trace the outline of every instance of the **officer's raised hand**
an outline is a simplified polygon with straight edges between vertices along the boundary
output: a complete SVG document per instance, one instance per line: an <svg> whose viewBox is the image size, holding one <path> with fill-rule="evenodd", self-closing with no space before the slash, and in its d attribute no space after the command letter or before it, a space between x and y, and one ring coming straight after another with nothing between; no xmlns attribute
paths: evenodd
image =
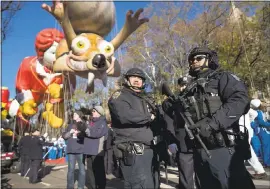
<svg viewBox="0 0 270 189"><path fill-rule="evenodd" d="M211 119L207 117L199 121L195 124L190 126L189 128L192 130L197 129L199 129L200 132L199 132L201 136L205 137L207 138L208 136L209 138L212 132L212 129L209 124L211 120Z"/></svg>

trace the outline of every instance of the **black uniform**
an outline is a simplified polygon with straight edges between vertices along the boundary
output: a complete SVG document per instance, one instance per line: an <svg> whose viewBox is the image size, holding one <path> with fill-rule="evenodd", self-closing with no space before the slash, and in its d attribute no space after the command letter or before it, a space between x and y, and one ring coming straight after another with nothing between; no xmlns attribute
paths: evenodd
<svg viewBox="0 0 270 189"><path fill-rule="evenodd" d="M197 85L190 90L185 97L186 100L189 104L192 117L196 124L190 128L199 128L202 139L211 153L212 157L210 159L205 152L197 142L196 146L197 150L195 152L195 169L198 174L200 180L200 184L203 189L241 189L239 188L252 189L255 187L244 164L244 159L247 157L243 157L245 151L243 148L244 140L240 139L238 122L240 117L245 113L249 105L249 102L247 90L244 84L240 81L238 77L228 72L216 71L208 69L197 74ZM228 135L228 131L229 131L238 135ZM233 136L234 140L229 140L229 136Z"/></svg>
<svg viewBox="0 0 270 189"><path fill-rule="evenodd" d="M193 149L194 147L193 143L190 139L184 127L185 123L184 119L182 118L177 109L172 108L172 101L171 103L169 99L167 99L163 102L162 107L167 116L166 117L167 127L177 140L171 141L171 143L176 143L178 147L178 151L176 155L176 159L178 167L179 181L179 183L178 187L182 189L191 189L195 188L195 182L196 180L196 188L199 188L199 180L197 174L195 174L194 165L194 153ZM195 177L195 181L194 180Z"/></svg>
<svg viewBox="0 0 270 189"><path fill-rule="evenodd" d="M20 140L18 146L20 154L21 164L21 176L23 177L27 172L27 171L30 167L30 159L29 159L31 144L31 136L23 136Z"/></svg>
<svg viewBox="0 0 270 189"><path fill-rule="evenodd" d="M119 154L120 160L120 165L123 175L125 182L125 187L130 188L154 188L154 183L152 173L152 167L153 151L150 146L153 139L153 134L150 128L151 119L151 115L149 112L149 108L146 101L142 98L140 98L140 95L132 90L125 87L120 91L115 92L110 99L108 103L112 121L112 126L115 133L115 148L120 149L121 144L130 144L128 143L144 144L144 151L142 155L130 155L132 156L129 160L128 155L122 147L123 157Z"/></svg>
<svg viewBox="0 0 270 189"><path fill-rule="evenodd" d="M29 182L32 183L36 183L40 181L38 178L38 171L41 165L43 158L43 149L42 147L46 145L47 146L53 146L53 143L46 143L44 137L36 136L31 136L31 142L29 158L30 160L30 172L28 173L29 175Z"/></svg>

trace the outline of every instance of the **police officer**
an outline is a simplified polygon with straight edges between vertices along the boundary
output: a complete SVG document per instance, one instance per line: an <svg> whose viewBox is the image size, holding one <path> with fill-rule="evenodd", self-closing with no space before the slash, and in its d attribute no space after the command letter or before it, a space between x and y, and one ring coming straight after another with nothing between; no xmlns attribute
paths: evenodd
<svg viewBox="0 0 270 189"><path fill-rule="evenodd" d="M240 133L238 121L240 117L248 111L249 103L247 89L241 80L236 76L228 72L222 71L219 68L218 60L216 52L206 47L195 47L190 53L188 58L190 69L188 73L196 79L189 85L188 85L183 95L185 101L189 106L191 117L195 123L189 127L195 134L198 133L211 154L209 154L197 140L195 140L195 150L194 154L195 170L199 177L201 188L206 189L235 189L246 188L251 189L255 188L251 178L244 164L244 160L250 158L250 152L248 148L248 138L246 133Z"/></svg>
<svg viewBox="0 0 270 189"><path fill-rule="evenodd" d="M37 183L41 181L38 177L38 171L41 165L43 158L43 149L42 147L46 145L46 146L50 146L57 145L57 141L56 141L53 143L49 143L45 142L45 138L41 136L40 135L40 131L36 129L32 132L29 157L30 161L30 170L28 174L29 174L29 183L33 184Z"/></svg>
<svg viewBox="0 0 270 189"><path fill-rule="evenodd" d="M115 140L114 153L120 160L120 165L123 175L125 188L155 188L152 173L152 167L153 151L151 148L153 138L153 134L150 128L150 124L155 118L154 114L152 114L146 101L142 95L146 78L144 73L141 69L135 68L130 68L125 75L124 87L118 91L115 92L109 100L108 104L112 121L112 127L116 135Z"/></svg>
<svg viewBox="0 0 270 189"><path fill-rule="evenodd" d="M206 47L197 47L192 50L188 57L190 68L189 74L195 77L195 81L198 85L187 94L187 98L194 96L195 101L190 100L190 104L195 110L193 116L196 123L189 128L199 132L211 154L211 159L199 145L197 145L198 150L195 154L195 169L198 173L202 188L225 189L255 188L251 178L244 164L244 159L249 158L243 156L245 151L243 143L248 142L243 140L238 134L240 130L239 125L239 118L248 111L249 103L248 92L243 82L235 75L224 71L219 71L219 66L216 52Z"/></svg>
<svg viewBox="0 0 270 189"><path fill-rule="evenodd" d="M163 110L168 114L167 123L167 127L176 138L176 140L169 145L169 149L172 153L176 153L177 162L178 166L179 180L179 184L175 187L183 189L194 189L196 184L196 188L199 188L199 181L197 175L194 170L194 156L193 147L194 147L192 142L188 136L184 127L185 122L179 113L179 109L175 109L171 108L173 103L167 98L162 104ZM191 81L190 77L185 76L178 79L178 84L180 91L179 95L181 95L186 87ZM173 121L168 121L171 119Z"/></svg>
<svg viewBox="0 0 270 189"><path fill-rule="evenodd" d="M20 152L21 168L21 177L24 177L28 170L30 166L30 161L29 157L31 145L31 137L28 132L25 132L24 136L21 138L18 144L19 154Z"/></svg>

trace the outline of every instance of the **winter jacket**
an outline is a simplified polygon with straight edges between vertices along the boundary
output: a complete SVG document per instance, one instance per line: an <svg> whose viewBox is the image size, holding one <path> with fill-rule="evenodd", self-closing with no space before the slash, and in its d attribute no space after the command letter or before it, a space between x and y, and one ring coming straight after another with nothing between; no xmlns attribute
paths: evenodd
<svg viewBox="0 0 270 189"><path fill-rule="evenodd" d="M82 154L84 149L84 137L80 137L82 136L75 134L77 133L72 133L71 135L70 130L73 129L77 130L77 125L75 125L80 123L73 123L69 125L66 130L62 135L62 136L66 141L67 139L67 143L66 152L68 155L69 153L76 154Z"/></svg>
<svg viewBox="0 0 270 189"><path fill-rule="evenodd" d="M98 118L93 118L90 122L85 131L84 146L84 154L89 155L104 155L104 143L107 137L108 133L108 129L106 119L104 116L102 116Z"/></svg>

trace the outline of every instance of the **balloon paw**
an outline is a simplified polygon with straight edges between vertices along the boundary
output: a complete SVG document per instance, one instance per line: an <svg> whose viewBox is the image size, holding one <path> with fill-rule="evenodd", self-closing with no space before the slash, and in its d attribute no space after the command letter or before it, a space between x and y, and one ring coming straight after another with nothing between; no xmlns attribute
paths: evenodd
<svg viewBox="0 0 270 189"><path fill-rule="evenodd" d="M52 128L58 128L62 126L63 124L63 119L59 118L51 111L46 111L44 112L43 112L42 116L48 123Z"/></svg>

